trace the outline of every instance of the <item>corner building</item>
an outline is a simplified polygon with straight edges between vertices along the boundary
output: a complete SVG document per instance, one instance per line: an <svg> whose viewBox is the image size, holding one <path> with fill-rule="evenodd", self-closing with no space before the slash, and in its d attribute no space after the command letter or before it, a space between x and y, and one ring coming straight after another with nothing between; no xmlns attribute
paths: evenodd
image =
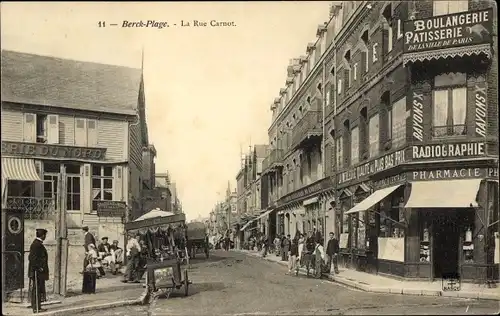
<svg viewBox="0 0 500 316"><path fill-rule="evenodd" d="M339 234L342 264L363 271L390 275L402 278L434 280L449 276L459 277L464 281L484 282L498 279L499 259L498 152L497 56L492 48L498 45L495 30L497 26L496 7L493 1L388 1L365 3L336 38L334 111L327 118L327 131L334 140L334 156L336 204L336 229Z"/></svg>

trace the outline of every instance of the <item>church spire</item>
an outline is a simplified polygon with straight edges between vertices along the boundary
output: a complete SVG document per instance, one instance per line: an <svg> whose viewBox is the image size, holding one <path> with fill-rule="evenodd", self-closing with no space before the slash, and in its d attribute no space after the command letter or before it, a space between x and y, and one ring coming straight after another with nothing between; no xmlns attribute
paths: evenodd
<svg viewBox="0 0 500 316"><path fill-rule="evenodd" d="M229 197L230 197L231 193L230 181L228 179L228 184L226 192L226 196Z"/></svg>

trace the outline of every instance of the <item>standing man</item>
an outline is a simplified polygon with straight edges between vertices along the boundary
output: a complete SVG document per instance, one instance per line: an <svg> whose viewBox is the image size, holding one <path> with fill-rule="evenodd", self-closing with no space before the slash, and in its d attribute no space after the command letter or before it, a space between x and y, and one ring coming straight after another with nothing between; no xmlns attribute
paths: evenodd
<svg viewBox="0 0 500 316"><path fill-rule="evenodd" d="M329 240L327 246L327 250L326 252L328 256L328 262L327 267L330 273L331 269L331 265L333 261L334 267L334 273L338 274L339 273L338 268L338 263L337 259L339 251L339 243L335 236L333 232L332 231L329 235Z"/></svg>
<svg viewBox="0 0 500 316"><path fill-rule="evenodd" d="M128 242L126 246L126 254L128 259L125 279L123 281L124 283L131 282L139 283L137 270L139 262L139 258L141 250L141 247L139 243L136 238L136 236L133 232L128 235Z"/></svg>
<svg viewBox="0 0 500 316"><path fill-rule="evenodd" d="M87 258L87 254L89 251L89 245L92 244L96 247L96 243L95 238L89 231L89 230L88 226L83 226L82 229L84 233L84 244L85 254L83 263L83 267L82 274L84 270L85 272L86 267L88 266L89 262Z"/></svg>
<svg viewBox="0 0 500 316"><path fill-rule="evenodd" d="M43 242L46 238L47 230L43 229L36 229L36 238L31 244L28 258L29 262L28 271L31 285L31 305L34 313L38 313L44 311L41 307L41 303L46 299L45 282L49 279L48 258L47 250L43 244Z"/></svg>

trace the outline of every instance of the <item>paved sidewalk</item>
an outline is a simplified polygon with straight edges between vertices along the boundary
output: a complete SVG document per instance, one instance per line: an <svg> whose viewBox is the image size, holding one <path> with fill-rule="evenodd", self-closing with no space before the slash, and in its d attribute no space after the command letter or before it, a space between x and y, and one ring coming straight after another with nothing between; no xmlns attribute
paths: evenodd
<svg viewBox="0 0 500 316"><path fill-rule="evenodd" d="M328 275L330 280L347 286L370 292L391 293L395 294L412 295L441 296L477 299L500 300L500 288L488 288L487 286L468 283L462 283L460 291L442 291L440 282L408 281L403 281L369 273L361 272L350 269L339 268L339 274L333 275ZM287 262L281 261L281 257L277 257L275 254L270 254L263 259L283 265L287 267ZM234 250L253 256L262 258L261 254L256 251L240 250ZM301 268L300 273L305 274L306 270Z"/></svg>
<svg viewBox="0 0 500 316"><path fill-rule="evenodd" d="M140 297L145 291L142 284L132 283L121 283L122 276L110 276L97 280L96 294L81 294L81 282L79 291L75 283L72 288L68 288L68 295L64 297L48 293L47 302L42 304L42 308L48 310L37 315L52 315L50 316L68 315L72 313L80 313L85 311L111 308L120 306L140 304ZM2 304L3 315L28 315L32 314L31 303L11 302Z"/></svg>

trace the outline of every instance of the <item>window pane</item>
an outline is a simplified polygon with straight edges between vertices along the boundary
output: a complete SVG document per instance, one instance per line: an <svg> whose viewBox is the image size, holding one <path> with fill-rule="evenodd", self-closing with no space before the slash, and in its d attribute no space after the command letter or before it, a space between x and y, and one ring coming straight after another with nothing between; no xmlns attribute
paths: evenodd
<svg viewBox="0 0 500 316"><path fill-rule="evenodd" d="M73 193L80 193L80 178L78 177L73 177L72 179Z"/></svg>
<svg viewBox="0 0 500 316"><path fill-rule="evenodd" d="M387 129L386 127L388 139L392 139L392 135L393 115L393 109L389 110L388 109L387 118Z"/></svg>
<svg viewBox="0 0 500 316"><path fill-rule="evenodd" d="M103 190L99 189L93 189L92 192L92 196L93 200L100 200L101 198L101 191Z"/></svg>
<svg viewBox="0 0 500 316"><path fill-rule="evenodd" d="M104 176L112 176L113 174L113 167L103 167L104 171Z"/></svg>
<svg viewBox="0 0 500 316"><path fill-rule="evenodd" d="M106 179L102 180L104 181L104 188L107 189L111 189L113 186L113 180L111 179Z"/></svg>
<svg viewBox="0 0 500 316"><path fill-rule="evenodd" d="M112 192L111 192L108 190L104 190L103 198L101 199L105 200L109 200L107 201L113 200L113 197Z"/></svg>
<svg viewBox="0 0 500 316"><path fill-rule="evenodd" d="M437 75L434 79L434 86L437 87L445 87L461 85L465 85L466 83L466 74L464 73L443 73L445 74Z"/></svg>
<svg viewBox="0 0 500 316"><path fill-rule="evenodd" d="M92 201L92 210L97 210L97 203L99 202L95 201Z"/></svg>
<svg viewBox="0 0 500 316"><path fill-rule="evenodd" d="M448 14L449 14L468 11L468 0L456 0L452 1L446 1L449 3Z"/></svg>
<svg viewBox="0 0 500 316"><path fill-rule="evenodd" d="M397 148L403 146L406 142L406 99L405 97L394 103L392 113L393 114L392 125L392 140L393 148Z"/></svg>
<svg viewBox="0 0 500 316"><path fill-rule="evenodd" d="M435 16L444 15L448 14L448 3L451 1L433 1L433 15Z"/></svg>
<svg viewBox="0 0 500 316"><path fill-rule="evenodd" d="M44 172L47 173L59 173L60 171L60 164L58 163L44 163Z"/></svg>
<svg viewBox="0 0 500 316"><path fill-rule="evenodd" d="M370 153L370 157L373 157L379 154L379 116L378 114L370 118L369 125L369 139Z"/></svg>
<svg viewBox="0 0 500 316"><path fill-rule="evenodd" d="M93 166L92 169L92 175L95 176L101 176L101 166Z"/></svg>
<svg viewBox="0 0 500 316"><path fill-rule="evenodd" d="M466 117L467 95L467 90L464 86L464 88L457 88L452 90L453 120L454 127L453 132L454 130L454 135L466 135Z"/></svg>
<svg viewBox="0 0 500 316"><path fill-rule="evenodd" d="M72 210L80 210L80 194L74 194L73 197L72 206Z"/></svg>
<svg viewBox="0 0 500 316"><path fill-rule="evenodd" d="M76 164L65 164L66 169L66 173L71 174L80 174L80 165Z"/></svg>
<svg viewBox="0 0 500 316"><path fill-rule="evenodd" d="M433 92L433 124L434 136L441 136L446 135L447 131L446 127L448 107L448 90L438 90Z"/></svg>
<svg viewBox="0 0 500 316"><path fill-rule="evenodd" d="M359 128L354 128L351 133L351 163L354 164L358 163L359 161Z"/></svg>
<svg viewBox="0 0 500 316"><path fill-rule="evenodd" d="M95 189L100 189L101 187L101 179L99 178L93 178L92 181L92 188Z"/></svg>

